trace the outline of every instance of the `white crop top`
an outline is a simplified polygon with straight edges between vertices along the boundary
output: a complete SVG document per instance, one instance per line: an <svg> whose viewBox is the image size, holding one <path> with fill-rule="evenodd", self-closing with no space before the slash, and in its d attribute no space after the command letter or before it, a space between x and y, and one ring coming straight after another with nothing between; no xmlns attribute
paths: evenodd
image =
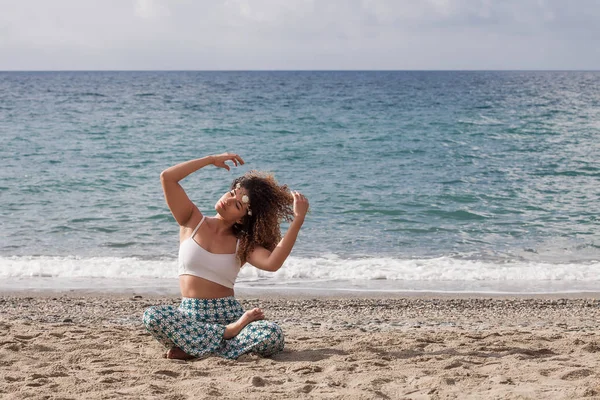
<svg viewBox="0 0 600 400"><path fill-rule="evenodd" d="M204 215L200 222L194 230L191 236L182 242L179 249L178 270L178 275L190 275L202 278L232 289L240 269L240 263L236 255L239 242L236 246L236 253L230 254L219 254L209 252L200 246L193 238L197 231L204 221L205 217Z"/></svg>

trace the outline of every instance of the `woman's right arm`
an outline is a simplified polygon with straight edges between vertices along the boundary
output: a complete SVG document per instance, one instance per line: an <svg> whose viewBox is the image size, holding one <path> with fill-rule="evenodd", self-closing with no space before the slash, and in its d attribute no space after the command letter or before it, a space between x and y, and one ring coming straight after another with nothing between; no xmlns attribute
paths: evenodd
<svg viewBox="0 0 600 400"><path fill-rule="evenodd" d="M210 164L229 170L231 168L224 162L230 160L236 165L245 163L237 154L226 153L221 155L209 156L184 162L171 167L163 171L160 176L166 202L175 219L180 226L185 226L195 212L201 214L199 210L188 197L179 182L192 173Z"/></svg>

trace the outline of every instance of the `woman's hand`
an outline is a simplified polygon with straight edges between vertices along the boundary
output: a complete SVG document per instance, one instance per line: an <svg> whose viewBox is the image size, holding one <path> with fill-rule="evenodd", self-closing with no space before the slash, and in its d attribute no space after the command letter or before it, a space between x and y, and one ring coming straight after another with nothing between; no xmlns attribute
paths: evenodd
<svg viewBox="0 0 600 400"><path fill-rule="evenodd" d="M309 209L309 203L305 196L296 191L291 191L293 198L293 208L294 218L291 222L284 236L272 251L268 250L258 244L250 253L247 260L250 264L262 270L274 272L279 270L291 252L304 221L304 219Z"/></svg>
<svg viewBox="0 0 600 400"><path fill-rule="evenodd" d="M234 153L224 153L219 155L213 155L212 157L213 159L212 164L217 167L226 169L226 170L230 171L230 166L226 164L226 161L232 161L235 166L242 165L245 163L242 158L238 155Z"/></svg>
<svg viewBox="0 0 600 400"><path fill-rule="evenodd" d="M292 196L293 194L294 200L293 207L294 219L299 218L303 219L307 213L309 208L309 203L307 198L303 195L297 191L292 191Z"/></svg>

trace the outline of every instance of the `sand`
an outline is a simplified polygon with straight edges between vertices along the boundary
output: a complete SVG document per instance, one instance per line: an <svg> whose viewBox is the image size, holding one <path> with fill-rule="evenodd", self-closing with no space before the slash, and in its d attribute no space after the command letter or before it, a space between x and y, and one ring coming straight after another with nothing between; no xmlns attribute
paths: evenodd
<svg viewBox="0 0 600 400"><path fill-rule="evenodd" d="M265 310L268 318L281 324L286 335L286 349L270 359L248 354L235 361L213 357L185 362L161 358L163 351L141 325L142 310L151 305L179 303L176 297L154 298L146 296L44 293L29 297L15 293L0 295L0 399L292 399L296 398L339 399L600 399L600 299L592 295L526 298L452 296L338 297L283 296L239 297L245 308L259 306Z"/></svg>

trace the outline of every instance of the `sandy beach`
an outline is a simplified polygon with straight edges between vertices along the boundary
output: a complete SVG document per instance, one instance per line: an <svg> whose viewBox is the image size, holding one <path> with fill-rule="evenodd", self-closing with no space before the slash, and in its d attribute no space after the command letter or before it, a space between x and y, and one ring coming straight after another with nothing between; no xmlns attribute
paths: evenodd
<svg viewBox="0 0 600 400"><path fill-rule="evenodd" d="M145 330L141 322L142 311L150 305L179 303L178 297L149 297L145 295L116 295L41 293L28 297L19 292L0 295L0 398L5 399L286 399L294 398L345 399L600 399L600 299L594 294L559 296L499 297L431 295L357 297L265 296L238 296L245 308L262 307L268 318L281 324L286 335L285 351L269 359L247 354L236 361L213 357L185 362L162 359L163 350Z"/></svg>

